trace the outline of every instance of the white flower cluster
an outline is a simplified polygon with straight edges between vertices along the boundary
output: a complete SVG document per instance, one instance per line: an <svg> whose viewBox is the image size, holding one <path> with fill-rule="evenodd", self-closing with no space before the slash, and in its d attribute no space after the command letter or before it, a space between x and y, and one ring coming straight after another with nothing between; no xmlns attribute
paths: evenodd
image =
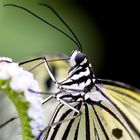
<svg viewBox="0 0 140 140"><path fill-rule="evenodd" d="M28 116L33 119L31 120L30 125L33 129L32 128L32 133L35 137L39 136L41 130L43 130L45 125L44 122L44 115L43 117L44 111L41 105L42 103L42 98L38 97L37 96L37 95L32 92L28 91L26 91L25 94L27 101L31 102L30 103L30 108L28 110Z"/></svg>
<svg viewBox="0 0 140 140"><path fill-rule="evenodd" d="M44 122L43 109L41 105L43 100L39 95L39 94L32 92L31 90L37 91L40 91L38 84L36 80L35 81L31 72L26 71L16 63L12 62L12 59L4 57L0 57L0 79L2 80L6 80L10 79L10 87L15 91L20 92L24 92L25 99L30 103L29 109L28 110L28 114L31 119L30 125L32 128L32 133L35 137L39 135L41 129L42 130L44 127ZM30 90L28 89L32 89Z"/></svg>

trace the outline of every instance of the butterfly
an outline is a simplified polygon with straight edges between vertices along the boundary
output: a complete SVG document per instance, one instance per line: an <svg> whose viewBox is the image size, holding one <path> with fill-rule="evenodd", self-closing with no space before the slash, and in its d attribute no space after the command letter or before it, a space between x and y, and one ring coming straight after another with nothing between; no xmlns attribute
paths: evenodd
<svg viewBox="0 0 140 140"><path fill-rule="evenodd" d="M40 134L37 139L40 140L103 140L140 140L140 124L139 126L140 118L140 90L123 83L110 80L99 79L95 77L92 67L86 55L83 53L81 44L76 36L70 28L58 14L53 8L46 4L41 4L44 6L52 10L53 13L58 17L74 36L75 40L70 37L64 32L58 28L54 27L54 26L23 7L11 4L4 5L6 6L13 6L24 10L51 26L65 35L74 42L78 46L78 50L74 50L69 57L63 59L68 61L70 69L69 70L66 77L63 79L58 81L52 71L49 65L50 60L44 57L41 57L20 63L21 66L25 63L38 60L42 60L44 63L50 77L57 88L57 92L53 93L47 98L44 100L43 105L45 105L52 99L56 99L58 103L53 114L49 123Z"/></svg>
<svg viewBox="0 0 140 140"><path fill-rule="evenodd" d="M52 95L51 98L55 98L61 102L57 107L53 116L50 122L50 127L47 128L42 135L44 134L44 140L47 139L53 140L54 139L65 139L63 140L71 139L78 140L82 139L86 140L99 139L103 140L114 139L123 139L138 140L140 137L140 128L139 124L140 116L139 117L140 109L139 111L140 105L140 91L132 87L122 83L108 80L96 79L91 66L87 59L85 55L80 51L75 50L70 57L69 61L71 68L69 71L68 76L62 81L57 83L59 91L56 95ZM45 103L49 99L46 99Z"/></svg>

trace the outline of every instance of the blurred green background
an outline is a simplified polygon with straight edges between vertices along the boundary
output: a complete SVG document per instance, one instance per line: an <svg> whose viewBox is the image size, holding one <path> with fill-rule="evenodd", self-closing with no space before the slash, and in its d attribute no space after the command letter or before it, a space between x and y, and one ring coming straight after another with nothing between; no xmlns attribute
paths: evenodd
<svg viewBox="0 0 140 140"><path fill-rule="evenodd" d="M99 30L93 19L83 6L82 6L75 0L47 0L42 1L36 0L4 0L0 2L0 56L5 56L13 58L13 60L18 62L22 60L26 60L32 57L36 57L42 55L54 53L63 53L70 56L71 50L78 49L76 45L69 39L64 35L58 31L54 29L28 13L20 9L13 7L3 7L3 5L8 3L15 4L22 6L33 12L42 18L46 20L55 26L59 28L70 36L73 37L69 31L55 15L48 9L42 6L38 5L39 2L46 3L52 6L59 14L63 19L70 27L76 35L83 46L84 54L85 52L94 66L96 73L100 70L100 68L102 61L103 55L102 38Z"/></svg>
<svg viewBox="0 0 140 140"><path fill-rule="evenodd" d="M13 7L3 7L3 3L10 3L19 5L23 6L59 28L64 31L71 36L71 34L66 28L52 12L48 9L37 4L40 2L46 3L50 5L55 9L71 28L74 32L80 41L83 46L84 53L87 54L95 72L96 77L115 80L124 82L140 88L140 84L139 49L140 43L138 35L139 33L139 12L140 8L138 6L139 4L135 2L127 2L127 7L125 2L115 2L86 0L0 0L0 56L5 56L12 57L14 61L18 62L22 60L25 60L42 55L54 53L63 53L69 55L72 50L77 48L75 44L65 36L59 32L45 24L36 18L24 11Z"/></svg>

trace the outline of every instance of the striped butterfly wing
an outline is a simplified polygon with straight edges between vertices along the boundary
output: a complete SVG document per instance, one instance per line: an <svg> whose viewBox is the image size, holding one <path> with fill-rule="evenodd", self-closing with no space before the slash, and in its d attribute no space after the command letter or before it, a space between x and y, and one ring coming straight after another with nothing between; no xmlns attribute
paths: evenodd
<svg viewBox="0 0 140 140"><path fill-rule="evenodd" d="M20 121L19 119L13 119L18 116L18 114L13 104L10 100L5 94L1 93L0 94L0 140L6 140L10 138L10 140L20 140L22 138L21 134L22 134L21 130L21 126Z"/></svg>
<svg viewBox="0 0 140 140"><path fill-rule="evenodd" d="M99 80L100 83L102 83L99 88L99 91L100 89L102 94L112 105L112 106L114 109L115 116L117 116L121 122L120 123L120 128L119 126L112 130L112 133L117 134L117 130L121 132L123 137L127 136L126 137L127 140L130 136L130 139L139 140L140 138L140 99L140 91L128 85L118 82L116 82L108 80ZM108 124L110 128L114 125L113 119L112 121L113 122L112 124L110 123ZM121 123L125 126L126 127L122 127ZM118 122L117 124L119 125ZM106 120L108 120L107 118ZM106 122L107 124L107 121ZM122 129L123 128L125 129Z"/></svg>
<svg viewBox="0 0 140 140"><path fill-rule="evenodd" d="M57 108L54 114L50 123L51 124L58 122L63 121L62 123L54 125L45 132L43 136L43 140L49 139L50 140L60 140L58 139L67 140L122 140L140 140L140 127L139 123L140 119L140 96L139 91L133 89L128 86L115 82L111 82L103 80L98 80L99 84L95 84L96 90L89 93L87 93L91 96L87 100L80 102L71 103L72 106L81 111L82 114L74 119L70 119L71 117L76 116L76 113L69 108L64 105L60 103ZM70 121L64 121L68 119Z"/></svg>
<svg viewBox="0 0 140 140"><path fill-rule="evenodd" d="M101 109L94 101L89 100L88 101L83 104L84 105L78 104L77 108L75 105L75 107L81 111L82 115L77 118L74 119L55 127L56 128L51 128L48 133L48 137L47 138L52 140L54 139L58 140L59 138L63 140L98 140L108 139L109 137L105 132L104 128L103 130L103 125L100 119L97 112ZM67 118L72 116L73 115L69 113L72 113L71 110L67 110L66 112L65 110L65 116L64 114L62 115L58 114L56 115L57 117L60 115L59 120L60 121L65 118L66 113L68 115ZM59 119L57 118L53 119L55 120L55 121ZM74 113L73 117L75 115Z"/></svg>
<svg viewBox="0 0 140 140"><path fill-rule="evenodd" d="M60 103L58 106L50 123L51 124L58 122L63 121L61 124L57 124L57 125L51 127L44 133L43 140L49 139L50 140L84 140L89 139L89 140L94 138L94 124L92 116L93 115L91 110L92 106L91 106L86 103L83 106L81 102L77 103L79 102L75 103L70 104L77 109L81 111L82 115L79 116L74 119L69 119L72 117L77 115L77 113L76 113L69 108L64 105ZM68 121L64 121L64 120L70 120ZM89 132L92 131L92 133ZM88 126L90 125L91 127Z"/></svg>

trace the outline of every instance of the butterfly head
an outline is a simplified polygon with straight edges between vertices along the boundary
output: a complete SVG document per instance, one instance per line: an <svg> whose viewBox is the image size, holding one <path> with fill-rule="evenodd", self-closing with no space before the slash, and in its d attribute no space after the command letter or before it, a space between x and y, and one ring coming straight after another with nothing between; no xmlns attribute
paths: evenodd
<svg viewBox="0 0 140 140"><path fill-rule="evenodd" d="M93 89L95 82L95 78L92 68L91 64L89 63L87 58L85 54L78 50L74 50L76 51L73 51L69 60L70 67L71 67L68 73L68 75L65 80L62 81L61 84L65 89L72 89L76 90L79 89L79 91L83 91L85 93L89 92ZM80 95L80 92L79 93Z"/></svg>
<svg viewBox="0 0 140 140"><path fill-rule="evenodd" d="M83 63L85 62L83 61L87 61L86 55L80 51L76 50L74 50L71 55L69 62L71 67L74 67L79 65Z"/></svg>

